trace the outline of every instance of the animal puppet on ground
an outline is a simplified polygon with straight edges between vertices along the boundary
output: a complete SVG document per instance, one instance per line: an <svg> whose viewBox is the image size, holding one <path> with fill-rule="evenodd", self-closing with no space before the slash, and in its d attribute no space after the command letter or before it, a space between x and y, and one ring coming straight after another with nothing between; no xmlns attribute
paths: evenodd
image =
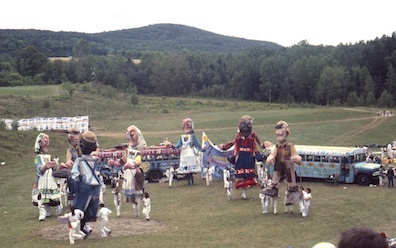
<svg viewBox="0 0 396 248"><path fill-rule="evenodd" d="M198 160L198 153L204 151L197 139L195 134L193 120L188 118L182 120L182 127L185 134L181 135L181 136L177 144L172 148L177 149L181 148L180 155L180 164L177 170L177 174L185 174L196 173L200 172L200 168Z"/></svg>
<svg viewBox="0 0 396 248"><path fill-rule="evenodd" d="M276 131L277 143L275 147L271 152L266 161L270 165L274 165L274 169L272 181L272 188L266 189L262 192L266 195L273 196L278 196L278 189L281 178L285 176L287 180L288 184L288 191L287 196L286 205L292 205L300 199L301 194L296 183L296 175L295 171L294 164L301 164L302 158L297 152L293 144L287 142L286 138L291 134L290 129L288 124L284 121L279 121L275 127Z"/></svg>
<svg viewBox="0 0 396 248"><path fill-rule="evenodd" d="M240 118L239 122L238 131L235 139L225 144L218 145L221 150L227 150L235 145L234 150L234 155L230 162L235 164L235 169L236 189L241 188L243 189L242 198L246 199L246 191L247 187L253 186L257 186L255 164L255 160L262 161L262 156L257 147L256 143L263 149L268 145L273 145L269 142L261 143L256 133L252 131L253 124L253 120L249 115L245 115Z"/></svg>

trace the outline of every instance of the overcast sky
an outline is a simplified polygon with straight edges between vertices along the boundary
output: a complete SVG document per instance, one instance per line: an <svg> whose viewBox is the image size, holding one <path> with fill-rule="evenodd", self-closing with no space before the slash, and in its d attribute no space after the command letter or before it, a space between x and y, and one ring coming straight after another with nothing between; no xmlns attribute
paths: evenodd
<svg viewBox="0 0 396 248"><path fill-rule="evenodd" d="M255 40L275 42L283 46L291 46L303 40L307 40L310 45L334 45L352 43L380 38L384 35L391 36L396 30L396 18L395 14L396 0L377 0L373 1L359 0L247 0L243 1L229 0L201 0L197 1L185 0L85 0L2 0L0 11L0 29L36 29L56 31L72 31L88 33L94 33L142 27L159 23L181 24L224 35Z"/></svg>

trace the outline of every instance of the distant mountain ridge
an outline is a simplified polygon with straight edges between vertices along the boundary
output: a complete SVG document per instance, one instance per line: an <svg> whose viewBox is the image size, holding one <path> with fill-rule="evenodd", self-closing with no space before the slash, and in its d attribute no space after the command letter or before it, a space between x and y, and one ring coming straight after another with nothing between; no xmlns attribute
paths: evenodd
<svg viewBox="0 0 396 248"><path fill-rule="evenodd" d="M26 30L0 30L0 53L12 53L31 44L48 56L70 56L73 52L73 48L80 39L86 40L90 46L92 54L97 55L104 55L113 50L120 51L137 51L141 52L146 51L179 52L185 51L217 53L232 53L259 46L274 49L282 48L282 46L272 42L252 40L221 35L206 31L197 28L176 24L156 24L143 27L90 34L74 32L58 32L43 30L36 30L32 29Z"/></svg>

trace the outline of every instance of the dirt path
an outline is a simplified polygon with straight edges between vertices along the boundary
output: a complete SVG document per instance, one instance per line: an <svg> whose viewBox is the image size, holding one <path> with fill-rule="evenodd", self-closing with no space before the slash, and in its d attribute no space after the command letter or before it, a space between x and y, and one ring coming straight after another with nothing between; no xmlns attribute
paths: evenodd
<svg viewBox="0 0 396 248"><path fill-rule="evenodd" d="M343 140L347 140L351 139L368 131L372 129L374 129L381 125L384 120L384 117L375 117L372 121L358 130L352 130L348 132L341 134ZM335 139L329 141L329 143L336 143L336 142L339 138L340 137L336 137Z"/></svg>
<svg viewBox="0 0 396 248"><path fill-rule="evenodd" d="M135 235L145 233L149 233L158 232L163 230L167 227L160 222L153 220L147 221L141 217L143 219L133 219L120 216L122 217L115 217L111 218L106 226L111 230L111 236L114 237L129 235ZM68 235L68 228L66 224L61 223L51 226L41 229L36 232L36 235L41 236L45 239L54 240L69 240ZM88 238L91 239L100 239L99 228L100 221L89 223L93 231ZM78 240L75 242L84 242Z"/></svg>

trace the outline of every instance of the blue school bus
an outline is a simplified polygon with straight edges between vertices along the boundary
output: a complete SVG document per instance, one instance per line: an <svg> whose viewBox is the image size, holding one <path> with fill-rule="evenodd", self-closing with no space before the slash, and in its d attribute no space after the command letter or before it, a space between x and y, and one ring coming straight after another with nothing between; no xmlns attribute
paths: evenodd
<svg viewBox="0 0 396 248"><path fill-rule="evenodd" d="M179 159L180 151L167 146L152 146L144 148L141 152L142 162L140 166L143 170L145 174L145 179L151 182L158 182L163 176L169 166L172 166L176 173L176 171L179 166ZM94 152L92 155L99 157L102 161L99 169L104 178L105 183L110 182L112 178L117 177L118 173L123 168L120 166L109 167L107 164L108 159L118 160L124 156L126 149L127 144L122 144L112 149L105 149L98 152ZM182 178L182 176L175 175L179 178Z"/></svg>
<svg viewBox="0 0 396 248"><path fill-rule="evenodd" d="M302 161L301 165L295 165L295 169L297 177L306 178L314 178L323 179L336 178L342 183L357 183L360 185L367 186L372 182L378 180L380 164L366 162L367 153L366 149L357 147L346 147L324 146L295 145L297 152L301 157ZM271 174L273 171L273 166L266 165Z"/></svg>

